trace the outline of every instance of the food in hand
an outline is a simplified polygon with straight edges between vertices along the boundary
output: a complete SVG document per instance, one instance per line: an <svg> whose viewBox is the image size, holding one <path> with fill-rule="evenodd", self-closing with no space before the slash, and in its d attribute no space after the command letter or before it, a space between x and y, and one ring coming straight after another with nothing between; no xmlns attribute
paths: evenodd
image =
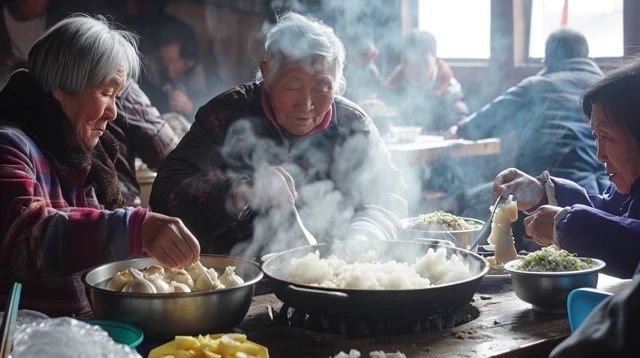
<svg viewBox="0 0 640 358"><path fill-rule="evenodd" d="M125 292L150 293L180 293L197 291L221 289L227 287L234 287L244 284L243 278L235 273L235 266L227 266L223 274L219 277L217 271L213 268L206 268L198 261L185 269L175 268L167 268L157 265L151 265L142 271L132 268L117 273L112 277L107 286L109 290Z"/></svg>
<svg viewBox="0 0 640 358"><path fill-rule="evenodd" d="M449 213L439 210L438 211L420 216L411 220L408 227L409 229L420 230L443 231L458 231L475 229L479 226L477 223Z"/></svg>
<svg viewBox="0 0 640 358"><path fill-rule="evenodd" d="M495 259L496 265L501 265L517 258L517 253L515 248L513 234L511 226L511 222L516 221L518 216L517 207L517 203L510 194L507 200L498 204L493 217L491 225L491 232L487 242L495 246Z"/></svg>
<svg viewBox="0 0 640 358"><path fill-rule="evenodd" d="M267 348L254 342L248 341L246 335L237 333L230 333L228 334L213 334L195 337L189 336L176 336L174 340L157 347L150 351L148 358L162 358L193 357L216 358L268 358L269 354Z"/></svg>
<svg viewBox="0 0 640 358"><path fill-rule="evenodd" d="M594 267L598 264L589 258L580 258L576 257L576 254L567 252L566 250L560 249L554 246L549 246L530 254L519 263L517 269L525 271L536 272L552 272L577 271L589 269Z"/></svg>

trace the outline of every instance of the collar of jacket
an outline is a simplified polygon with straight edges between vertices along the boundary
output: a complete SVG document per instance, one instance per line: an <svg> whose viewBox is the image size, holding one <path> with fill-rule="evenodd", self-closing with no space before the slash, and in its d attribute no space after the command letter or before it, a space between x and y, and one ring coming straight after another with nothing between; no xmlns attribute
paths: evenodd
<svg viewBox="0 0 640 358"><path fill-rule="evenodd" d="M118 153L118 143L109 133L105 132L95 147L90 150L85 149L76 136L72 124L62 109L58 101L50 94L45 93L35 79L25 70L20 70L13 73L7 84L0 93L0 118L15 125L20 128L36 142L60 171L68 178L80 177L85 179L86 184L94 186L98 201L109 209L123 206L124 201L120 195L114 163ZM74 176L73 172L79 173Z"/></svg>
<svg viewBox="0 0 640 358"><path fill-rule="evenodd" d="M551 73L565 71L579 71L590 72L598 75L602 75L602 72L596 63L590 59L586 58L577 57L567 59L550 64L540 71L539 75L549 74Z"/></svg>

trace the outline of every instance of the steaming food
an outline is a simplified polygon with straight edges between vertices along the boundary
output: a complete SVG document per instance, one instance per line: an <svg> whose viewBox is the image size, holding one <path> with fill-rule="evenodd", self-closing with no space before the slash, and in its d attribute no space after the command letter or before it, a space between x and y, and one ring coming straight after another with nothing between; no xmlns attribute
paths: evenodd
<svg viewBox="0 0 640 358"><path fill-rule="evenodd" d="M238 286L244 283L244 279L235 273L235 266L227 266L223 274L219 277L217 271L213 268L206 268L199 261L183 269L173 268L167 268L157 265L151 265L142 271L134 268L131 268L117 273L112 277L107 286L108 290L125 292L148 293L180 293L197 291L221 289L227 287L231 287Z"/></svg>
<svg viewBox="0 0 640 358"><path fill-rule="evenodd" d="M513 235L511 226L511 222L517 221L517 202L512 199L514 198L510 195L506 201L499 203L495 211L491 225L491 233L487 241L495 247L495 265L501 265L517 258L517 253L515 248Z"/></svg>
<svg viewBox="0 0 640 358"><path fill-rule="evenodd" d="M549 246L530 254L520 262L516 269L520 270L534 272L552 272L575 271L585 270L595 267L597 264L589 258L578 258L576 254L567 252L566 250L560 249L554 246Z"/></svg>
<svg viewBox="0 0 640 358"><path fill-rule="evenodd" d="M421 230L444 231L457 231L474 229L478 227L478 224L474 222L449 213L439 210L432 213L422 215L409 221L408 229Z"/></svg>
<svg viewBox="0 0 640 358"><path fill-rule="evenodd" d="M318 250L301 258L296 258L291 260L288 267L288 277L292 282L323 287L336 288L378 290L419 289L466 279L473 275L472 271L460 256L454 254L447 258L447 250L443 248L434 249L430 247L425 255L417 258L413 264L403 262L391 261L382 262L378 260L375 251L371 250L351 264L333 255L320 259Z"/></svg>

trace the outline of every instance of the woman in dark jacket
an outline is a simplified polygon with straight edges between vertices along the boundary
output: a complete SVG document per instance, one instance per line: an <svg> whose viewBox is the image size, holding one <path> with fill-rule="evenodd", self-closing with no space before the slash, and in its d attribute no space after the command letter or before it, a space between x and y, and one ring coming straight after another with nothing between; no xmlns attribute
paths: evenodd
<svg viewBox="0 0 640 358"><path fill-rule="evenodd" d="M261 63L258 81L234 88L213 99L199 110L194 125L177 147L162 163L151 194L151 206L155 210L182 218L208 252L226 252L253 257L261 252L273 251L304 244L301 233L294 220L294 205L299 207L303 218L314 218L305 222L320 239L343 235L349 227L349 236L395 238L395 213L403 215L407 205L400 196L405 187L398 170L390 163L389 155L370 119L355 105L337 94L344 90L344 48L331 29L319 22L297 14L289 13L281 17L278 24L266 35L265 60Z"/></svg>
<svg viewBox="0 0 640 358"><path fill-rule="evenodd" d="M536 179L516 169L508 169L497 176L494 183L494 192L503 196L514 193L518 200L518 209L531 213L524 221L527 233L540 245L554 244L580 256L600 258L606 262L605 272L620 277L627 278L632 276L640 260L640 126L638 93L640 93L640 63L637 62L609 73L591 87L582 99L582 111L589 119L595 139L598 159L605 165L611 184L602 195L587 194L585 189L568 180L551 177L546 172Z"/></svg>

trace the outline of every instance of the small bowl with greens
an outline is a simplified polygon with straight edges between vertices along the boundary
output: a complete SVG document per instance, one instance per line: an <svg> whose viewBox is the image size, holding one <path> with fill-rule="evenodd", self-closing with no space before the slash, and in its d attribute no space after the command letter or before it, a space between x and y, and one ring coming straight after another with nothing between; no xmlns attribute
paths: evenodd
<svg viewBox="0 0 640 358"><path fill-rule="evenodd" d="M400 226L402 230L402 237L406 239L425 238L442 239L450 241L454 243L456 247L468 249L469 243L482 227L484 222L480 220L457 216L447 212L439 210L434 212L418 216L400 220Z"/></svg>
<svg viewBox="0 0 640 358"><path fill-rule="evenodd" d="M516 296L526 302L532 304L534 310L547 313L564 313L566 309L566 299L570 291L577 288L588 287L595 288L598 281L598 272L605 267L605 263L599 259L578 257L576 255L551 246L529 254L526 258L510 261L503 266L511 275L512 283Z"/></svg>

